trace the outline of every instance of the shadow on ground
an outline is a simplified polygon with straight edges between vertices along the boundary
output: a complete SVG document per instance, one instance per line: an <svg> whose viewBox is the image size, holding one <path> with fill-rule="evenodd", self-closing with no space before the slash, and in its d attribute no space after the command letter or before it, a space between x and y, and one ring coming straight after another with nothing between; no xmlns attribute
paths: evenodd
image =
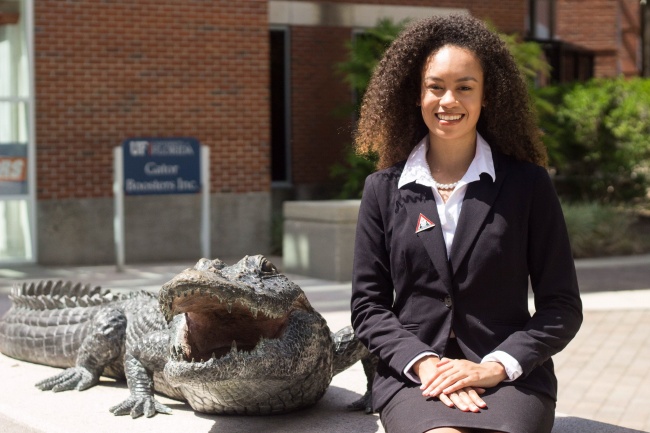
<svg viewBox="0 0 650 433"><path fill-rule="evenodd" d="M630 429L614 425L586 419L582 418L567 416L558 416L556 418L552 433L644 433L643 431Z"/></svg>

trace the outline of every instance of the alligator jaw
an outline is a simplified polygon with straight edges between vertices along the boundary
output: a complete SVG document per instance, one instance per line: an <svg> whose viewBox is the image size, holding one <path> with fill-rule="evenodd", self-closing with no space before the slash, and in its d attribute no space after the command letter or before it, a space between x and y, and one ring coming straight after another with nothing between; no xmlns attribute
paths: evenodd
<svg viewBox="0 0 650 433"><path fill-rule="evenodd" d="M296 310L313 311L304 294L297 286L288 283L283 275L271 275L265 274L252 280L242 280L237 273L228 273L229 269L217 268L209 265L210 261L201 261L192 269L188 269L164 285L159 295L160 307L167 321L179 322L171 326L176 329L175 341L169 351L177 361L193 362L197 361L206 362L212 358L219 359L232 352L237 353L253 351L260 341L281 338L287 326L291 313ZM267 260L262 258L252 258L256 260Z"/></svg>
<svg viewBox="0 0 650 433"><path fill-rule="evenodd" d="M198 302L190 306L200 304L200 308L196 310L189 308L179 320L177 331L176 340L171 350L177 361L193 362L194 361L205 362L213 358L219 359L231 352L237 353L253 351L260 341L281 338L286 328L290 313L280 316L270 316L258 311L253 312L246 306L238 302L226 305L204 298L197 298ZM187 305L183 305L179 309L184 310Z"/></svg>

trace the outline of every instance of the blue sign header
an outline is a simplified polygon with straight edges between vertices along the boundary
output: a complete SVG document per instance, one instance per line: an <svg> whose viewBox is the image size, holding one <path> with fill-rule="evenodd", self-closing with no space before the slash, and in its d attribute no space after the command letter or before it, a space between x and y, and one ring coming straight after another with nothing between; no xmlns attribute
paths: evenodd
<svg viewBox="0 0 650 433"><path fill-rule="evenodd" d="M201 189L200 156L200 145L197 139L191 138L129 138L122 143L124 170L124 191L126 195L181 194L199 193Z"/></svg>

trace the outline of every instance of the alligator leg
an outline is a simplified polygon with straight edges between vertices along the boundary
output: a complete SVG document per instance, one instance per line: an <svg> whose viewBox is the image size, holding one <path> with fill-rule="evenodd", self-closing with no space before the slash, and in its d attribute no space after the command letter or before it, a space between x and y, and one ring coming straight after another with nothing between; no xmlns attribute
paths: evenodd
<svg viewBox="0 0 650 433"><path fill-rule="evenodd" d="M348 408L352 410L363 410L368 414L373 413L372 404L372 385L377 365L377 358L369 352L367 348L361 343L355 335L352 327L347 326L332 336L334 348L333 369L333 375L337 374L346 369L361 359L367 381L367 390L363 397L349 405Z"/></svg>
<svg viewBox="0 0 650 433"><path fill-rule="evenodd" d="M84 390L96 385L105 367L115 360L121 354L127 323L126 317L122 311L117 309L107 309L100 312L93 320L91 331L85 338L79 350L76 361L75 367L67 368L61 373L37 383L37 387L42 390L50 390L57 392L75 389Z"/></svg>
<svg viewBox="0 0 650 433"><path fill-rule="evenodd" d="M367 389L365 394L358 400L348 405L348 408L352 410L364 410L366 414L370 414L374 412L372 406L372 386L375 374L377 368L378 358L368 352L368 355L361 360L364 371L367 381Z"/></svg>
<svg viewBox="0 0 650 433"><path fill-rule="evenodd" d="M158 413L171 414L171 409L155 400L154 393L154 371L162 371L166 361L166 350L169 340L169 334L164 331L157 331L149 334L136 345L130 352L125 355L125 372L130 393L130 397L121 403L108 409L115 415L125 415L130 414L133 419L142 416L151 417Z"/></svg>

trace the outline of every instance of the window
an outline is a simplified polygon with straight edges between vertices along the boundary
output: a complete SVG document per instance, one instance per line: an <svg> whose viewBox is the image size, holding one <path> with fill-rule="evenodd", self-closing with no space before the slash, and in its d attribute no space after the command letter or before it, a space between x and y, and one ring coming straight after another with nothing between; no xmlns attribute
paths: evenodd
<svg viewBox="0 0 650 433"><path fill-rule="evenodd" d="M289 31L285 28L272 28L270 32L270 55L271 63L270 67L271 121L271 168L272 182L278 184L291 183L290 109L289 78Z"/></svg>
<svg viewBox="0 0 650 433"><path fill-rule="evenodd" d="M34 188L29 178L33 178L33 143L31 139L33 128L33 98L31 94L30 48L31 32L31 11L32 5L30 0L22 0L10 4L11 10L3 10L4 14L13 16L16 20L4 20L5 24L0 25L0 74L3 78L0 82L0 262L17 261L32 261L34 257Z"/></svg>
<svg viewBox="0 0 650 433"><path fill-rule="evenodd" d="M550 40L555 37L555 0L529 0L529 14L527 26L529 37L536 39Z"/></svg>

